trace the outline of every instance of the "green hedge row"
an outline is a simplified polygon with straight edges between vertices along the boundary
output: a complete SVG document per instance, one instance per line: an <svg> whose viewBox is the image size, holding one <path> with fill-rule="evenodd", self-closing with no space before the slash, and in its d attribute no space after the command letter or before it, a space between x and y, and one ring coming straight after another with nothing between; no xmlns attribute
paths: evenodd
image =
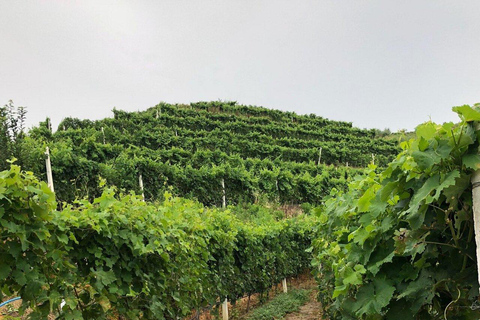
<svg viewBox="0 0 480 320"><path fill-rule="evenodd" d="M156 204L146 203L133 194L117 196L113 189L105 189L102 196L91 202L85 200L66 205L62 211L56 210L55 194L51 193L44 182L39 182L30 172L23 172L13 164L9 170L0 172L0 298L18 293L23 299L22 309L32 308L33 312L29 315L32 319L45 319L47 314L52 313L63 319L106 319L110 317L125 317L129 319L176 319L187 315L196 309L217 304L226 296L233 301L246 294L263 292L286 277L296 275L309 267L310 255L306 250L311 244L313 219L307 216L288 220L263 219L252 223L241 221L228 210L208 209L193 201L167 196L165 201ZM62 299L67 303L60 309Z"/></svg>

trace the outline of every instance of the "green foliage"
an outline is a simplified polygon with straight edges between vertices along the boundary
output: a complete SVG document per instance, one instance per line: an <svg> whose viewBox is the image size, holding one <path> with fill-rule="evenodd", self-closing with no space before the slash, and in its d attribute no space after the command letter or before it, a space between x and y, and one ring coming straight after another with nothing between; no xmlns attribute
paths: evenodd
<svg viewBox="0 0 480 320"><path fill-rule="evenodd" d="M254 204L250 204L247 203L229 207L229 208L235 215L238 219L255 224L267 224L284 218L284 212L277 208L271 207L267 207L263 205Z"/></svg>
<svg viewBox="0 0 480 320"><path fill-rule="evenodd" d="M371 155L375 153L375 162L385 166L398 151L397 143L375 138L374 130L362 130L352 127L351 123L337 122L313 116L300 116L292 113L238 105L226 102L212 102L187 105L160 104L143 112L125 112L114 109L114 117L96 121L67 118L60 125L54 134L48 131L48 121L30 131L30 138L38 142L37 146L29 144L29 159L36 157L37 161L30 161L23 167L43 178L45 172L42 153L48 143L52 156L53 175L59 201L71 202L76 198L88 197L91 201L102 193L97 184L99 176L106 179L108 185L127 191L134 190L139 193L138 175L143 174L146 200L161 200L165 191L169 191L176 195L197 200L208 206L222 206L221 178L225 181L227 204L254 203L265 200L272 202L319 204L324 196L328 195L332 187L344 189L351 178L371 161ZM320 148L322 148L321 164L317 164Z"/></svg>
<svg viewBox="0 0 480 320"><path fill-rule="evenodd" d="M56 309L61 301L61 297L70 298L67 287L69 280L68 270L73 266L65 259L67 253L65 244L57 242L57 238L64 238L64 233L58 230L52 222L53 218L52 212L56 207L55 197L44 182L40 182L29 172L21 172L20 166L12 165L10 170L0 172L0 302L4 298L18 293L23 299L22 312L28 307L36 307L31 315L32 319L45 319L51 309Z"/></svg>
<svg viewBox="0 0 480 320"><path fill-rule="evenodd" d="M273 299L263 306L256 309L250 313L247 319L252 320L264 320L281 319L288 313L295 312L299 310L300 306L304 305L309 299L310 294L310 290L297 289L299 290L292 290L287 293L283 293L276 296Z"/></svg>
<svg viewBox="0 0 480 320"><path fill-rule="evenodd" d="M12 165L10 170L0 172L0 238L2 242L0 249L0 296L16 294L22 296L22 309L33 308L32 319L45 319L49 313L55 313L59 319L107 319L120 316L130 319L175 319L186 316L193 310L210 305L217 305L221 296L233 301L247 294L263 292L286 277L297 275L309 267L310 255L306 250L311 244L314 217L303 217L287 220L259 219L254 222L240 221L230 210L207 209L197 202L165 195L161 203L145 203L136 194L116 195L115 190L108 188L91 202L83 200L70 204L63 204L64 209L57 212L55 198L44 182L40 183L31 173L22 172L19 166ZM60 309L62 298L66 304Z"/></svg>
<svg viewBox="0 0 480 320"><path fill-rule="evenodd" d="M416 138L402 143L403 152L383 171L377 174L373 165L364 177L356 179L350 186L348 192L336 192L316 213L321 222L318 228L319 236L314 242L316 276L319 283L320 297L327 313L331 319L478 319L480 314L475 304L478 291L470 177L479 164L477 132L470 120L480 120L480 113L469 106L464 106L455 109L464 120L458 124L449 123L439 125L429 122L416 127Z"/></svg>
<svg viewBox="0 0 480 320"><path fill-rule="evenodd" d="M26 108L21 106L17 107L14 106L13 101L9 100L7 104L0 108L0 170L5 170L8 166L7 159L15 158L23 164L23 158L28 153L27 149L23 146L23 141L25 137L24 133L26 116Z"/></svg>

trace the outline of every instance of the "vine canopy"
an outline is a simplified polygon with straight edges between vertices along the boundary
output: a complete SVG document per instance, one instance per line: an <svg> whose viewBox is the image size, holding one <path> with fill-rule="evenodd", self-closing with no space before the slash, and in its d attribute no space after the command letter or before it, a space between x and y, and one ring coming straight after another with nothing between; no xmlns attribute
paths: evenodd
<svg viewBox="0 0 480 320"><path fill-rule="evenodd" d="M478 295L478 287L472 209L471 174L479 168L478 137L473 121L480 121L480 112L469 106L461 106L453 109L461 118L461 123L447 123L440 125L430 122L424 123L416 128L416 138L401 143L402 151L392 163L381 173L375 173L375 166L370 166L370 170L365 177L356 179L345 193L340 192L334 193L316 213L320 218L319 236L314 242L315 255L314 264L319 267L316 275L320 285L320 296L330 317L338 319L479 319L480 313L475 302Z"/></svg>

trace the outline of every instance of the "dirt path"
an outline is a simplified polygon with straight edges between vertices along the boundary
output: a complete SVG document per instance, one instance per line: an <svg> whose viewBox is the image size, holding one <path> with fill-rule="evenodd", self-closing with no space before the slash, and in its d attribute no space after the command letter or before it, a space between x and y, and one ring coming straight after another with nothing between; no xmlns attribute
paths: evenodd
<svg viewBox="0 0 480 320"><path fill-rule="evenodd" d="M307 274L300 277L289 281L289 288L294 289L304 289L311 290L310 298L308 302L302 306L300 308L298 312L294 312L286 315L282 320L322 320L322 307L320 302L318 302L316 298L317 294L317 285L314 279L309 275ZM239 319L243 320L248 318L248 314L243 313L241 317L232 318L236 320ZM260 307L256 302L253 308Z"/></svg>
<svg viewBox="0 0 480 320"><path fill-rule="evenodd" d="M314 291L311 295L309 300L306 304L302 306L298 312L293 313L286 315L285 320L315 320L322 319L321 315L322 311L321 305L316 299L316 292Z"/></svg>

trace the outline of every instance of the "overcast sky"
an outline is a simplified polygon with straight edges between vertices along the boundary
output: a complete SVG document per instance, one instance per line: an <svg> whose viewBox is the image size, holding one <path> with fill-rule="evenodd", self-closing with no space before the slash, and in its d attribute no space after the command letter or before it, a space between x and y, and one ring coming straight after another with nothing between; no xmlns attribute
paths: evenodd
<svg viewBox="0 0 480 320"><path fill-rule="evenodd" d="M413 129L417 124L431 119L436 122L457 121L451 106L480 102L480 1L419 1L341 1L281 1L277 0L201 1L13 1L1 0L0 8L0 104L5 104L9 99L28 108L28 124L33 125L50 116L55 127L66 116L95 119L111 116L113 107L125 110L143 110L160 102L179 103L213 100L235 100L242 104L321 115L330 119L349 121L361 128Z"/></svg>

